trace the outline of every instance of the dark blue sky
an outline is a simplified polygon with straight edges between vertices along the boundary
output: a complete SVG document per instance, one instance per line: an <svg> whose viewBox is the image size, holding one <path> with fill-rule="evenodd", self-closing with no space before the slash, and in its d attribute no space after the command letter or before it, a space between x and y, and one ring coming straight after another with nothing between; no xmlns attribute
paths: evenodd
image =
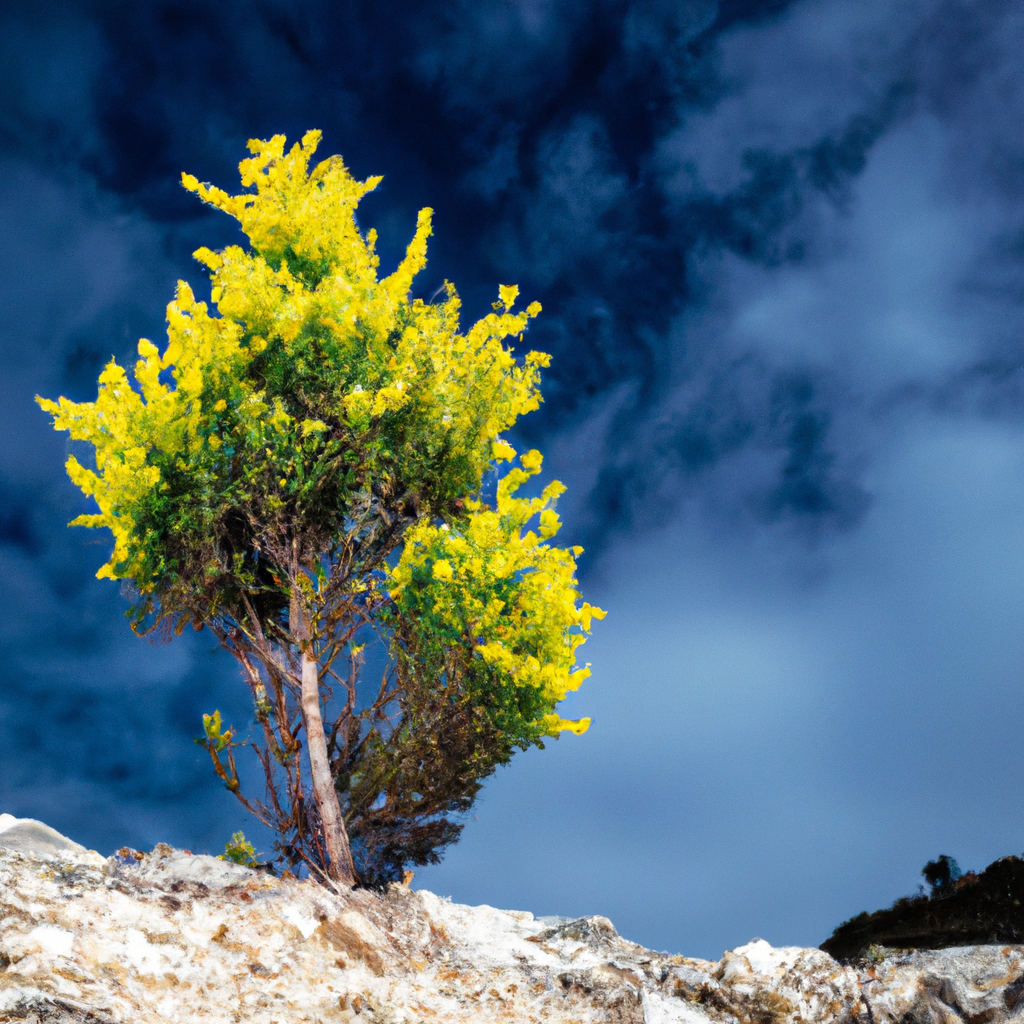
<svg viewBox="0 0 1024 1024"><path fill-rule="evenodd" d="M1024 15L1012 0L644 0L449 0L448 4L228 0L222 3L7 3L0 18L0 591L0 811L40 818L100 851L159 842L216 851L239 826L260 837L191 742L207 710L244 724L247 698L233 665L203 633L157 648L130 634L117 586L92 578L108 551L104 540L64 526L81 505L62 468L67 446L31 401L35 393L90 399L106 359L130 360L139 336L159 339L176 278L204 281L190 251L235 240L229 223L179 188L181 170L233 190L246 139L323 128L325 153L341 153L357 176L385 175L360 217L380 232L383 267L397 261L422 205L436 208L430 261L416 288L427 296L449 277L475 319L508 281L545 306L529 342L554 354L542 410L523 421L520 438L547 452L546 467L570 486L561 504L566 543L584 543L584 593L610 612L584 651L595 669L569 710L594 717L591 731L519 757L489 783L459 846L415 882L454 899L561 914L604 913L635 941L691 955L714 956L757 935L775 944L817 944L844 918L913 891L924 861L948 852L966 869L1021 850L1024 684Z"/></svg>

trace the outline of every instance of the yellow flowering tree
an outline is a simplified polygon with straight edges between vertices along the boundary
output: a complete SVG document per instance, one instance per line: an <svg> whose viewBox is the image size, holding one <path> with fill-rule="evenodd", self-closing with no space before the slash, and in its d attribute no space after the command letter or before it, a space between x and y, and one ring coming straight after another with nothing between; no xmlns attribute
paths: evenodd
<svg viewBox="0 0 1024 1024"><path fill-rule="evenodd" d="M114 551L97 576L128 581L138 596L130 614L137 633L207 626L237 659L253 696L258 739L238 740L216 712L204 716L204 744L221 779L252 812L278 832L278 850L287 862L344 885L397 878L406 864L431 862L454 839L482 781L515 752L590 723L561 719L555 707L589 672L575 666L575 651L602 612L582 602L575 580L576 549L556 549L558 482L533 499L515 497L518 488L542 466L539 452L527 452L500 478L493 507L482 498L485 478L517 455L500 434L540 403L539 373L550 357L531 351L519 363L504 342L522 335L541 307L512 312L519 289L502 285L493 312L462 333L454 286L435 304L408 297L413 277L424 266L432 211L421 210L413 239L396 271L380 279L373 231L358 230L356 204L381 180L355 181L337 156L309 166L321 136L311 131L286 153L284 137L252 142L240 168L245 191L235 196L183 174L184 187L238 220L251 245L194 253L211 274L210 306L181 281L167 312L168 344L140 341L133 385L116 361L102 370L96 402L37 399L58 427L93 446L93 467L68 458L68 474L98 508L73 524L111 529ZM233 752L244 745L256 751L267 783L265 800L243 795Z"/></svg>

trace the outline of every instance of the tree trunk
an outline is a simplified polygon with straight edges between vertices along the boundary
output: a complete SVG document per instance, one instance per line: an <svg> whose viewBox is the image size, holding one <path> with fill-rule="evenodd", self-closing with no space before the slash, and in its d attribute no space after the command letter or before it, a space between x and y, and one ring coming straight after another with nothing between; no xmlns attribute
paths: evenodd
<svg viewBox="0 0 1024 1024"><path fill-rule="evenodd" d="M318 665L312 653L312 645L305 613L297 587L293 583L290 616L291 631L299 642L301 658L301 708L306 735L314 798L318 809L329 859L328 876L343 885L350 887L355 886L355 875L348 837L342 817L338 798L331 773L325 733L320 708L319 674Z"/></svg>

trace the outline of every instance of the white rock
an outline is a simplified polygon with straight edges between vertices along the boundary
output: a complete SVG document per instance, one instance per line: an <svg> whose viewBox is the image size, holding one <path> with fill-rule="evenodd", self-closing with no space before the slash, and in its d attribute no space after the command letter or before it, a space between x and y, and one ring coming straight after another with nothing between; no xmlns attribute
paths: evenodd
<svg viewBox="0 0 1024 1024"><path fill-rule="evenodd" d="M74 936L71 931L46 925L39 925L31 930L27 936L29 942L47 954L54 956L71 956Z"/></svg>
<svg viewBox="0 0 1024 1024"><path fill-rule="evenodd" d="M1024 1010L1024 948L995 946L904 954L854 967L839 965L819 949L775 948L757 939L712 962L652 952L623 939L605 917L536 920L528 913L454 904L430 893L394 886L383 895L361 890L338 895L312 882L285 881L222 861L160 845L149 855L91 859L71 845L57 852L0 847L0 1020L161 1024L290 1024L304 1021L412 1024L430 1020L456 1024L524 1024L615 1021L625 1024L848 1024L853 1021L1009 1021ZM0 836L19 826L0 820Z"/></svg>
<svg viewBox="0 0 1024 1024"><path fill-rule="evenodd" d="M173 848L165 844L158 844L153 851L139 862L133 858L112 857L109 862L111 871L156 885L169 886L177 882L189 882L203 885L209 888L222 888L247 882L254 874L252 869L206 854L193 854Z"/></svg>
<svg viewBox="0 0 1024 1024"><path fill-rule="evenodd" d="M4 812L0 817L0 849L14 850L36 855L81 861L97 866L104 861L99 854L76 843L49 826L34 819L20 819Z"/></svg>

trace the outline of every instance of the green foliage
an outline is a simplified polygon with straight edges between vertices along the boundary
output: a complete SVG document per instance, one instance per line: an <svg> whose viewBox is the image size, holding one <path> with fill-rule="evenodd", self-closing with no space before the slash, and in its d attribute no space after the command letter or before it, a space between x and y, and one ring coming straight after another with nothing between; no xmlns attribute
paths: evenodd
<svg viewBox="0 0 1024 1024"><path fill-rule="evenodd" d="M226 749L231 743L233 734L232 730L223 730L220 712L216 709L212 715L203 714L204 737L195 741L204 746L210 744L215 752L219 753Z"/></svg>
<svg viewBox="0 0 1024 1024"><path fill-rule="evenodd" d="M113 531L114 551L98 576L129 581L138 597L130 615L138 633L208 626L241 664L264 740L237 743L215 713L205 717L202 739L219 776L243 803L279 832L284 858L320 869L326 864L317 802L310 799L301 756L307 709L298 710L303 658L315 660L334 785L364 881L399 877L405 862L424 863L455 838L482 780L513 754L563 731L583 732L590 721L561 719L555 707L589 672L575 666L575 652L601 611L581 602L574 575L579 548L559 549L548 543L558 530L557 481L532 500L515 498L516 489L542 466L540 452L527 451L501 481L493 510L480 497L484 476L517 455L499 435L540 402L539 373L550 357L531 351L518 363L504 341L522 335L541 307L512 312L519 289L501 285L495 311L461 333L458 296L450 283L437 304L408 298L412 279L425 263L432 211L422 210L407 254L393 274L379 280L374 231L359 232L356 204L380 179L357 183L336 156L308 168L320 134L312 131L286 154L283 137L249 144L253 156L240 164L245 192L235 197L183 175L183 186L239 220L252 245L194 254L209 269L214 312L182 281L167 310L168 341L163 351L141 340L133 387L116 361L103 369L96 402L38 401L59 428L94 446L94 467L68 459L69 476L99 507L74 523ZM240 790L233 749L253 747L267 776L267 802L247 801ZM389 656L380 680L363 679L365 643L383 645Z"/></svg>
<svg viewBox="0 0 1024 1024"><path fill-rule="evenodd" d="M259 863L254 846L246 838L243 831L234 832L231 839L226 845L224 855L218 855L218 859L229 860L237 864L248 867L258 867Z"/></svg>

